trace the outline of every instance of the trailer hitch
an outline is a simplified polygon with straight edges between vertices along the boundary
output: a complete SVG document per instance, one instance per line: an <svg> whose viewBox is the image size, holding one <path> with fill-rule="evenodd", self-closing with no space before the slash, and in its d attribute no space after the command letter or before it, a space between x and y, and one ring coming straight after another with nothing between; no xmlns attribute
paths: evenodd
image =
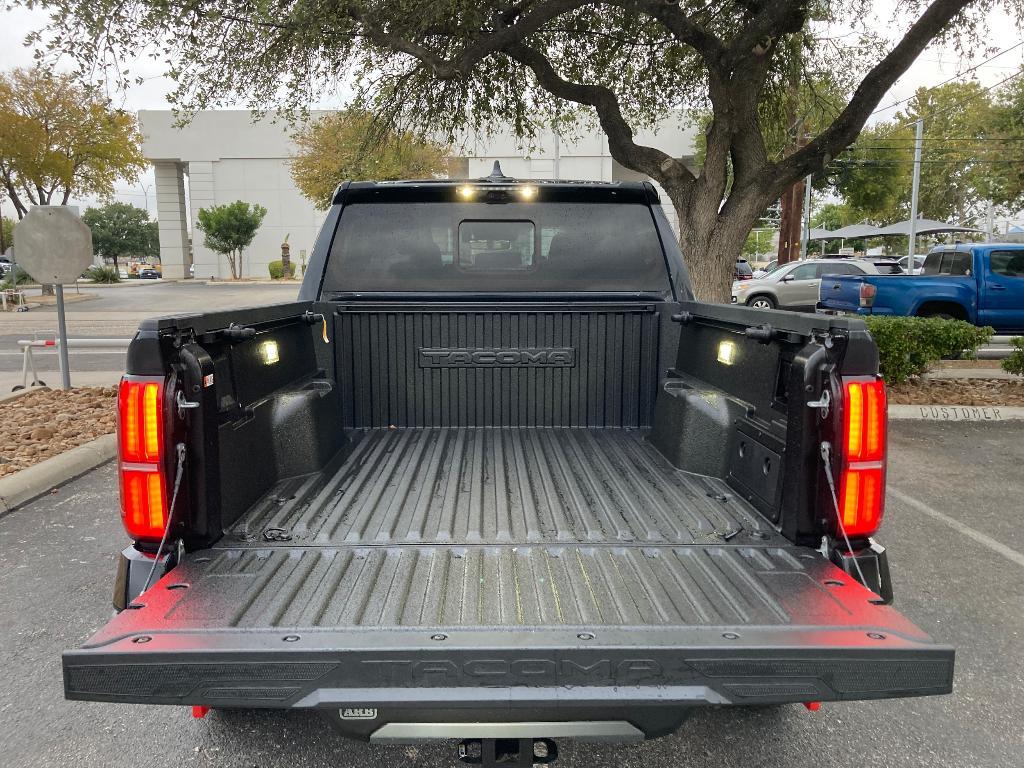
<svg viewBox="0 0 1024 768"><path fill-rule="evenodd" d="M458 755L461 762L486 768L496 768L500 766L513 766L517 768L528 768L533 765L552 763L558 758L558 751L556 743L552 739L509 738L505 739L470 739L462 741L458 748Z"/></svg>

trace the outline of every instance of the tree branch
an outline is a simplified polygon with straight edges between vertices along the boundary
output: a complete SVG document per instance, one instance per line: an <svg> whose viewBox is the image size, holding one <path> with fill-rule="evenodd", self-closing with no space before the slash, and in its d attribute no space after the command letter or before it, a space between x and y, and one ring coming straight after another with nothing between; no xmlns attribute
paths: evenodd
<svg viewBox="0 0 1024 768"><path fill-rule="evenodd" d="M465 47L458 55L451 59L442 58L423 46L410 40L384 30L374 24L372 20L358 8L351 7L347 10L348 16L363 26L364 36L373 43L408 54L428 66L436 77L443 80L467 76L478 62L490 55L519 42L538 31L547 23L560 16L592 4L584 0L549 0L528 13L520 15L518 9L506 14L504 23L495 31L487 33Z"/></svg>
<svg viewBox="0 0 1024 768"><path fill-rule="evenodd" d="M506 46L505 53L531 70L542 88L558 98L593 107L597 113L599 121L608 138L611 155L619 162L627 167L640 171L659 181L673 180L684 183L694 181L694 176L684 164L659 149L637 144L633 139L633 131L623 115L616 94L605 86L581 84L563 79L545 57L535 49L520 43Z"/></svg>
<svg viewBox="0 0 1024 768"><path fill-rule="evenodd" d="M935 0L911 27L903 38L864 78L846 107L827 129L802 149L766 169L767 176L771 181L769 188L780 192L801 176L820 171L833 157L852 143L884 95L927 46L966 6L970 5L971 0Z"/></svg>

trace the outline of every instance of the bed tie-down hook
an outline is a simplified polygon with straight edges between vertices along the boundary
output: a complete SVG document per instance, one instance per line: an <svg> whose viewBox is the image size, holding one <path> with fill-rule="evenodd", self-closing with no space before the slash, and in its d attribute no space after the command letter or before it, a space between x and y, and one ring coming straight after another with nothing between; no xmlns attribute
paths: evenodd
<svg viewBox="0 0 1024 768"><path fill-rule="evenodd" d="M821 394L820 398L817 400L807 402L807 407L821 410L821 418L824 419L828 417L831 401L830 391L828 389L824 389Z"/></svg>
<svg viewBox="0 0 1024 768"><path fill-rule="evenodd" d="M179 418L184 419L185 411L200 408L200 402L191 401L187 400L182 390L178 390L176 394L175 401L177 408Z"/></svg>
<svg viewBox="0 0 1024 768"><path fill-rule="evenodd" d="M306 311L303 316L303 318L307 324L312 325L318 322L321 323L321 336L324 343L328 344L330 343L328 335L327 324L327 319L325 313L315 313L310 311Z"/></svg>

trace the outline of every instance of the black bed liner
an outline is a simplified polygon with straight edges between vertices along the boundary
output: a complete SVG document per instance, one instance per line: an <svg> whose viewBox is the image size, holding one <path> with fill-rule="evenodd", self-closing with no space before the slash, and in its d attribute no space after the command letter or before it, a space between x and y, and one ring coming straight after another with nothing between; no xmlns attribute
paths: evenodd
<svg viewBox="0 0 1024 768"><path fill-rule="evenodd" d="M763 703L945 693L951 689L953 650L937 644L814 550L789 544L721 481L676 470L646 442L643 430L497 429L369 430L340 467L277 484L214 548L194 552L79 649L64 655L66 695L70 698L251 707L386 707L389 721L401 721L403 709L427 706L546 707L544 716L558 720L558 706L581 707L605 699L616 704Z"/></svg>
<svg viewBox="0 0 1024 768"><path fill-rule="evenodd" d="M355 449L339 467L278 483L236 523L218 546L236 547L245 542L266 545L269 531L284 531L293 545L436 543L633 542L686 544L703 543L785 543L752 507L719 479L677 471L649 442L643 429L489 428L357 429Z"/></svg>

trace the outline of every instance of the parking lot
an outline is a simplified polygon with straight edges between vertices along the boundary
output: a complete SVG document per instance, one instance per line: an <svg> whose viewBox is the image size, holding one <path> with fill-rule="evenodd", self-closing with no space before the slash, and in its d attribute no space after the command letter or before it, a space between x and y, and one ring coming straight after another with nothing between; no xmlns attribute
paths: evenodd
<svg viewBox="0 0 1024 768"><path fill-rule="evenodd" d="M955 693L945 697L825 705L815 714L799 706L756 709L700 709L676 735L633 747L563 743L561 766L865 766L1020 766L1024 747L1024 536L1020 526L1024 479L1024 447L1018 424L894 422L887 519L880 538L890 551L898 608L933 636L958 648ZM307 712L224 712L194 721L186 709L66 702L62 695L60 652L83 641L108 618L115 552L126 542L119 525L113 467L107 465L0 520L0 653L6 661L7 678L0 692L3 766L261 766L446 766L456 762L453 746L375 747L339 738L326 722Z"/></svg>

